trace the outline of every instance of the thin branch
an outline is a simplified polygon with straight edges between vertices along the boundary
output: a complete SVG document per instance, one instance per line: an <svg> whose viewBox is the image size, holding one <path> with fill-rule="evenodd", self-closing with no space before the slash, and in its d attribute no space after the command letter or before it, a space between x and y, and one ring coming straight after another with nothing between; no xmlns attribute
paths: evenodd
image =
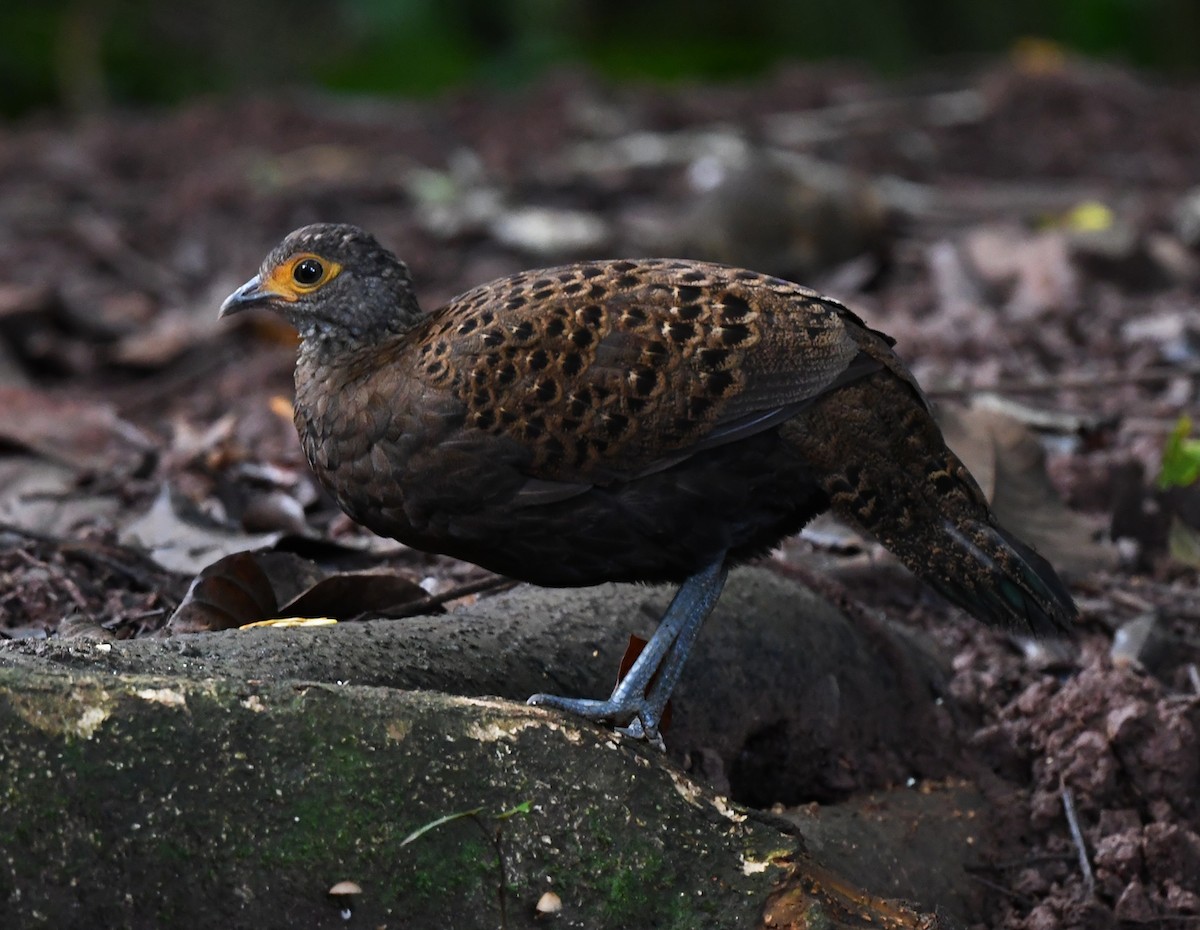
<svg viewBox="0 0 1200 930"><path fill-rule="evenodd" d="M501 576L490 576L457 586L435 595L430 595L404 604L399 612L388 615L385 619L400 619L423 614L454 600L474 594L483 593L498 593L515 587L521 582Z"/></svg>
<svg viewBox="0 0 1200 930"><path fill-rule="evenodd" d="M925 391L929 397L937 399L961 399L984 393L1007 394L1031 394L1052 393L1065 390L1092 391L1127 385L1149 383L1180 377L1200 377L1200 361L1190 361L1171 365L1154 366L1135 372L1115 372L1093 375L1067 375L1029 380L1002 381L994 385L954 386L934 387Z"/></svg>
<svg viewBox="0 0 1200 930"><path fill-rule="evenodd" d="M1074 803L1072 792L1060 781L1060 793L1070 833L1077 850L1080 868L1084 878L1086 894L1090 898L1095 892L1095 878L1085 844Z"/></svg>

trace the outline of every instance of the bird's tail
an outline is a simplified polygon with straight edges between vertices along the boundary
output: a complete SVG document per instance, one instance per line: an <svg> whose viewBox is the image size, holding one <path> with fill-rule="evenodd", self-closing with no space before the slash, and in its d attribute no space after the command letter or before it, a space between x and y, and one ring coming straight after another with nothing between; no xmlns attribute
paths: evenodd
<svg viewBox="0 0 1200 930"><path fill-rule="evenodd" d="M1051 634L1069 630L1078 610L1052 566L1032 548L996 524L983 491L957 456L948 448L918 389L898 361L891 359L890 370L878 372L838 389L785 424L781 434L819 475L834 511L864 527L919 577L980 620L1022 633Z"/></svg>
<svg viewBox="0 0 1200 930"><path fill-rule="evenodd" d="M1070 629L1077 612L1073 599L1049 562L1029 546L987 519L966 520L947 518L938 529L934 545L922 551L932 558L920 557L911 546L902 546L896 554L916 573L948 599L985 622L1020 633L1039 635L1060 634Z"/></svg>

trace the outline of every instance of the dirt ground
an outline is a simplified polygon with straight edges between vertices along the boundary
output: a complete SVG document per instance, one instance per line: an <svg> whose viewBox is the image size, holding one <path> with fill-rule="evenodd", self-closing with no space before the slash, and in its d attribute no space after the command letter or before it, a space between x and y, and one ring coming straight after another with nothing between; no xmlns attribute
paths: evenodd
<svg viewBox="0 0 1200 930"><path fill-rule="evenodd" d="M47 117L0 128L0 631L9 638L79 635L148 636L161 630L202 568L227 553L266 546L318 560L326 574L388 567L412 582L405 587L352 584L333 597L347 614L486 596L491 577L479 569L367 539L314 487L290 424L292 336L269 319L218 325L215 308L287 230L317 220L351 221L370 229L409 263L427 308L495 275L583 256L679 254L747 265L823 288L892 336L933 398L974 404L954 430L973 451L962 453L1018 533L1030 536L1068 575L1083 613L1075 644L1028 644L979 626L889 567L872 546L844 528L822 525L766 562L781 572L818 563L860 603L921 630L951 662L946 698L1010 843L977 878L995 892L993 928L1185 926L1200 920L1200 591L1200 496L1196 485L1158 486L1164 448L1181 415L1200 408L1200 86L1170 86L1107 67L1036 58L893 85L846 68L783 71L767 82L722 87L614 88L580 74L562 74L514 96L479 89L421 103L344 100L300 94L270 99L200 101L172 112L104 115L73 126ZM311 593L315 580L288 563L274 572L291 583L264 611ZM236 622L253 608L217 603Z"/></svg>

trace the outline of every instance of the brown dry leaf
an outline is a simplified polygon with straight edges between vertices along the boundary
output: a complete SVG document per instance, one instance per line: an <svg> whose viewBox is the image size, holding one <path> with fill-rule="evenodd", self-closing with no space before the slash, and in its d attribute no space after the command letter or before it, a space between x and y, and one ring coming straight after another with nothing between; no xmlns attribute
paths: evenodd
<svg viewBox="0 0 1200 930"><path fill-rule="evenodd" d="M351 572L331 576L321 580L280 608L280 613L292 616L318 616L349 620L365 616L383 617L411 616L416 612L427 612L428 594L417 584L403 577L388 572Z"/></svg>
<svg viewBox="0 0 1200 930"><path fill-rule="evenodd" d="M118 417L111 406L56 395L34 389L3 385L0 389L0 441L28 450L53 461L76 469L107 473L128 474L139 469L155 447L154 441L131 424Z"/></svg>
<svg viewBox="0 0 1200 930"><path fill-rule="evenodd" d="M877 930L938 930L948 925L936 916L921 913L902 903L869 894L830 870L819 865L805 853L786 859L777 859L770 864L787 869L785 874L764 905L759 927L775 930L816 930L823 927L832 930L854 930L870 928Z"/></svg>
<svg viewBox="0 0 1200 930"><path fill-rule="evenodd" d="M402 616L431 611L428 594L414 582L389 572L353 572L325 575L316 564L292 553L263 550L239 552L220 559L200 571L166 627L173 633L189 633L242 627L283 618L330 618L340 621L366 616Z"/></svg>
<svg viewBox="0 0 1200 930"><path fill-rule="evenodd" d="M1085 517L1067 508L1046 476L1044 454L1041 445L1030 429L1011 416L986 408L945 405L938 410L938 419L948 444L973 474L988 498L999 523L1033 546L1060 570L1076 574L1112 567L1116 564L1116 549L1094 540L1095 529Z"/></svg>
<svg viewBox="0 0 1200 930"><path fill-rule="evenodd" d="M191 633L228 629L279 616L276 595L269 579L254 552L239 552L221 559L206 568L194 579L181 603L168 621L166 628L169 633Z"/></svg>

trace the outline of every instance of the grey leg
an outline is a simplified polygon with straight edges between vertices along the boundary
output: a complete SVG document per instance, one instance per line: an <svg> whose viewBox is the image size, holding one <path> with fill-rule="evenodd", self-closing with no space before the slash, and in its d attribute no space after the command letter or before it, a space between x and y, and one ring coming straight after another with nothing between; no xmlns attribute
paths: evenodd
<svg viewBox="0 0 1200 930"><path fill-rule="evenodd" d="M618 684L608 700L577 699L545 694L535 694L529 700L530 704L557 708L596 722L617 723L628 735L658 741L658 728L664 708L677 682L700 629L715 605L724 586L728 570L722 558L686 580L675 595L652 637L640 654L627 675Z"/></svg>

